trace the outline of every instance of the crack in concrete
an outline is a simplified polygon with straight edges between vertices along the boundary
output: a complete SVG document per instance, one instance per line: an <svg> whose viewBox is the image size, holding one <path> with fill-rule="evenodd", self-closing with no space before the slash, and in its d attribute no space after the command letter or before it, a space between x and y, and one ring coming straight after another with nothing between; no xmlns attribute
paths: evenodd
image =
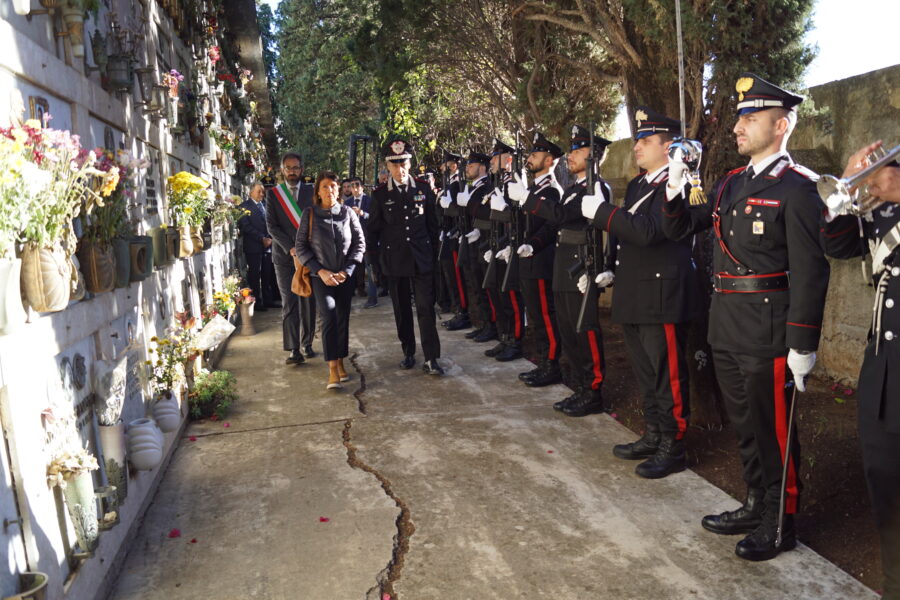
<svg viewBox="0 0 900 600"><path fill-rule="evenodd" d="M382 600L386 593L391 600L399 600L393 586L400 577L406 555L409 549L409 539L415 532L415 527L411 520L411 515L408 505L397 496L390 481L379 471L363 462L358 458L357 449L351 439L352 420L348 419L345 423L342 436L344 445L347 449L348 463L351 467L362 470L372 475L378 480L387 496L397 505L401 512L396 521L397 533L394 537L394 545L391 559L385 568L376 577L376 585L369 589L366 594L366 600Z"/></svg>
<svg viewBox="0 0 900 600"><path fill-rule="evenodd" d="M352 394L357 401L360 413L367 416L367 403L363 396L366 389L366 382L365 375L362 370L357 361L359 354L355 352L350 358L351 365L352 365L358 374L360 381L360 387Z"/></svg>
<svg viewBox="0 0 900 600"><path fill-rule="evenodd" d="M245 433L249 433L273 430L289 428L294 428L307 427L330 424L343 423L347 420L346 417L324 421L278 425L263 427L244 429L230 429L227 431L219 431L188 433L181 436L181 439L186 439L190 437L198 437L196 438Z"/></svg>

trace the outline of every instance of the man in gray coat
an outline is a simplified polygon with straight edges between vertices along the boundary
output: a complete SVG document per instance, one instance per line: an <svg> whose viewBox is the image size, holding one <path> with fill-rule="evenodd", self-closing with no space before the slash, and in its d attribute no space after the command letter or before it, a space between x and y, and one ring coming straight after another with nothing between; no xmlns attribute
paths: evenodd
<svg viewBox="0 0 900 600"><path fill-rule="evenodd" d="M291 292L291 284L295 269L293 259L296 234L302 212L313 204L313 185L301 182L303 170L301 157L297 154L289 152L282 157L281 170L284 182L267 191L266 202L266 225L273 242L272 258L282 299L283 349L290 352L286 364L299 364L305 361L300 351L301 343L307 359L316 355L312 348L316 325L316 307L314 297L302 298Z"/></svg>

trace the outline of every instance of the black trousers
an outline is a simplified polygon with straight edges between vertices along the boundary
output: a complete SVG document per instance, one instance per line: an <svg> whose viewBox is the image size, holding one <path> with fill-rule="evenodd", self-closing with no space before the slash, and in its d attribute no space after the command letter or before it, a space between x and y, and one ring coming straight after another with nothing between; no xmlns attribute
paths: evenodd
<svg viewBox="0 0 900 600"><path fill-rule="evenodd" d="M867 385L866 378L876 375L883 378L884 371L879 368L872 368L877 361L888 360L886 369L899 369L900 365L890 359L895 350L882 341L879 357L875 355L873 341L866 349L863 366L860 374L858 420L864 472L881 542L882 562L884 575L883 600L900 600L900 430L889 427L883 417L887 403L900 403L900 389L890 389L885 381L883 385Z"/></svg>
<svg viewBox="0 0 900 600"><path fill-rule="evenodd" d="M316 322L316 304L314 295L308 298L299 297L291 291L291 283L295 269L292 256L280 253L273 255L276 277L281 296L282 306L283 338L283 350L292 350L311 345L315 336Z"/></svg>
<svg viewBox="0 0 900 600"><path fill-rule="evenodd" d="M588 329L582 333L577 333L577 321L583 296L580 292L554 291L556 318L562 350L573 369L573 384L583 389L600 390L606 373L602 331L600 327L597 307L586 316Z"/></svg>
<svg viewBox="0 0 900 600"><path fill-rule="evenodd" d="M671 324L622 324L624 339L632 366L642 397L645 423L658 427L663 434L674 434L676 439L682 439L686 432L690 415L688 370L685 355L689 326L685 323Z"/></svg>
<svg viewBox="0 0 900 600"><path fill-rule="evenodd" d="M495 318L494 312L486 291L482 286L484 275L484 263L480 256L476 257L471 257L464 265L465 278L468 288L469 311L471 318L475 320L479 326L494 322ZM470 248L470 253L478 251Z"/></svg>
<svg viewBox="0 0 900 600"><path fill-rule="evenodd" d="M412 311L412 297L414 293L416 313L425 361L440 358L440 342L437 331L434 303L433 272L419 273L412 277L389 277L390 293L398 336L405 356L413 356L417 350Z"/></svg>
<svg viewBox="0 0 900 600"><path fill-rule="evenodd" d="M447 287L450 299L451 312L468 314L468 294L466 286L466 281L464 273L464 269L457 266L458 254L458 250L454 249L450 256L440 261L440 266L444 278L447 283Z"/></svg>
<svg viewBox="0 0 900 600"><path fill-rule="evenodd" d="M501 291L502 281L505 271L506 263L498 260L495 269L495 276L486 291L491 305L494 309L497 330L499 335L514 340L520 340L524 329L523 316L524 308L520 292L516 290L511 290L505 293Z"/></svg>
<svg viewBox="0 0 900 600"><path fill-rule="evenodd" d="M272 294L273 289L278 289L274 284L274 270L271 259L271 253L245 253L245 258L247 265L247 282L259 306L265 306L273 304L276 300L276 296Z"/></svg>
<svg viewBox="0 0 900 600"><path fill-rule="evenodd" d="M784 389L791 377L786 365L786 355L774 358L764 358L712 348L716 377L720 386L728 416L738 435L738 445L743 467L743 477L749 487L765 488L765 506L778 510L784 452L786 446L791 394ZM785 512L790 515L797 511L801 483L799 478L800 446L796 431L792 443L786 488Z"/></svg>
<svg viewBox="0 0 900 600"><path fill-rule="evenodd" d="M549 279L520 279L520 286L524 302L529 326L534 332L535 347L539 358L555 361L559 359L560 352L558 327L556 321L556 313L554 300Z"/></svg>
<svg viewBox="0 0 900 600"><path fill-rule="evenodd" d="M311 280L317 308L322 321L322 340L324 359L329 361L347 357L349 353L349 323L352 298L355 290L354 279L350 278L337 286L328 286L323 283L320 278L313 276Z"/></svg>

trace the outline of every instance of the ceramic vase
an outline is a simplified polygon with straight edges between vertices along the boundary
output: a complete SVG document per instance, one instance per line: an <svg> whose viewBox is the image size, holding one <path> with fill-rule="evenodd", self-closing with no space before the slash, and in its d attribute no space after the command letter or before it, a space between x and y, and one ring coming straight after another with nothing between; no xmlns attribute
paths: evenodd
<svg viewBox="0 0 900 600"><path fill-rule="evenodd" d="M126 456L125 431L125 424L121 422L114 425L99 425L99 434L106 474L110 485L116 487L116 495L119 506L123 503L127 493L128 476L125 461Z"/></svg>
<svg viewBox="0 0 900 600"><path fill-rule="evenodd" d="M181 422L181 412L177 401L172 392L168 391L159 395L153 406L152 410L154 418L160 430L164 433L172 432L177 430Z"/></svg>
<svg viewBox="0 0 900 600"><path fill-rule="evenodd" d="M99 535L99 528L93 480L90 470L73 477L66 477L66 487L62 490L65 499L68 512L73 524L80 549L85 552L92 552L96 546Z"/></svg>
<svg viewBox="0 0 900 600"><path fill-rule="evenodd" d="M163 447L164 439L163 434L153 419L143 418L131 422L128 427L127 444L127 452L129 460L134 467L139 470L151 470L160 464L163 454Z"/></svg>

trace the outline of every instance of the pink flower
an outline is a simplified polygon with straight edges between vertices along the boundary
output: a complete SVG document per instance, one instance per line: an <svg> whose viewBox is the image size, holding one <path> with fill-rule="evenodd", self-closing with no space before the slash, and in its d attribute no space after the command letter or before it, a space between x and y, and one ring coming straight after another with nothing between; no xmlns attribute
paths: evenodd
<svg viewBox="0 0 900 600"><path fill-rule="evenodd" d="M228 428L230 427L230 423L226 422L223 425L224 428Z"/></svg>
<svg viewBox="0 0 900 600"><path fill-rule="evenodd" d="M168 538L177 538L181 537L181 531L176 528L172 528L168 534Z"/></svg>

